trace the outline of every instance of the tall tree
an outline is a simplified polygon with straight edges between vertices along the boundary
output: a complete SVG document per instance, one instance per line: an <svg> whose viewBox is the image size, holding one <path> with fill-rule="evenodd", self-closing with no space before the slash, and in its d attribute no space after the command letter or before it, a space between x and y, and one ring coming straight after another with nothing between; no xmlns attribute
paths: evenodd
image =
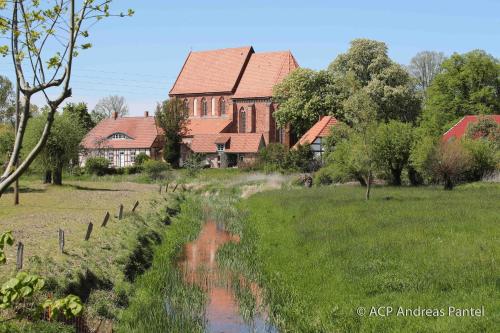
<svg viewBox="0 0 500 333"><path fill-rule="evenodd" d="M92 0L56 0L52 2L35 0L15 0L9 1L1 0L0 7L2 14L0 20L0 33L10 40L9 45L0 45L0 53L4 55L10 54L15 71L17 84L21 93L20 103L21 109L18 129L10 159L5 170L0 178L0 195L25 172L45 146L51 131L57 109L72 93L70 85L74 58L79 52L92 46L89 42L80 44L80 40L89 36L87 28L95 22L111 15L109 11L111 0L96 1ZM32 149L17 166L24 140L26 130L30 116L30 102L35 94L42 94L50 109L46 116L45 124L36 144ZM118 16L132 15L133 11L129 10L128 14L118 14Z"/></svg>
<svg viewBox="0 0 500 333"><path fill-rule="evenodd" d="M94 119L93 120L97 122L105 118L108 118L112 116L115 111L118 116L124 116L128 114L129 110L126 101L124 97L115 95L110 96L106 97L99 100L94 109L92 113Z"/></svg>
<svg viewBox="0 0 500 333"><path fill-rule="evenodd" d="M314 71L310 69L300 68L294 71L289 75L279 84L274 87L273 96L273 100L279 103L280 107L273 114L278 124L282 127L290 124L294 132L299 136L305 133L318 119L320 115L325 115L334 112L335 108L332 102L330 85L331 85L331 77L327 71Z"/></svg>
<svg viewBox="0 0 500 333"><path fill-rule="evenodd" d="M367 39L356 39L351 42L351 46L347 52L338 56L330 65L328 69L334 78L332 97L336 108L335 115L340 119L349 122L350 120L345 108L346 101L359 91L368 94L376 106L376 118L381 121L398 120L405 122L415 122L420 112L422 96L416 90L414 81L403 67L389 58L386 43Z"/></svg>
<svg viewBox="0 0 500 333"><path fill-rule="evenodd" d="M176 99L169 99L158 105L156 111L156 118L159 126L164 130L165 142L163 154L165 160L173 166L178 166L181 153L180 149L182 137L182 135L186 130L187 121L188 121L189 112L182 100Z"/></svg>
<svg viewBox="0 0 500 333"><path fill-rule="evenodd" d="M68 103L63 109L63 113L67 113L75 117L80 123L85 132L88 132L96 125L92 119L91 115L89 114L87 104L82 102L76 104L74 103Z"/></svg>
<svg viewBox="0 0 500 333"><path fill-rule="evenodd" d="M440 135L460 118L466 115L493 114L500 114L500 61L482 50L475 50L464 54L454 54L442 63L443 71L436 76L428 90L426 106L422 116L422 126L429 135Z"/></svg>
<svg viewBox="0 0 500 333"><path fill-rule="evenodd" d="M411 59L410 64L408 68L413 77L415 77L418 83L418 87L425 92L430 85L436 75L440 73L442 68L441 66L445 58L444 53L440 52L430 51L423 51L418 53Z"/></svg>
<svg viewBox="0 0 500 333"><path fill-rule="evenodd" d="M46 144L35 161L35 166L41 171L51 174L55 185L62 185L62 178L63 170L72 164L76 164L80 147L80 143L86 132L77 115L67 112L62 114L56 113L54 122L51 133ZM37 139L41 134L45 123L46 113L51 111L47 110L39 116L33 118L28 127L26 135L26 145L29 150L36 144Z"/></svg>

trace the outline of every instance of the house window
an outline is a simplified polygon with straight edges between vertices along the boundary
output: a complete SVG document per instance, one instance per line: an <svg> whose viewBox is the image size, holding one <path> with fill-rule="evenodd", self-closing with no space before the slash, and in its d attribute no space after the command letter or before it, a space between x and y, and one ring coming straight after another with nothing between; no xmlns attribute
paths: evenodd
<svg viewBox="0 0 500 333"><path fill-rule="evenodd" d="M135 151L131 151L133 152L130 152L130 161L131 163L135 163L135 155L136 155Z"/></svg>
<svg viewBox="0 0 500 333"><path fill-rule="evenodd" d="M205 98L202 98L201 106L202 108L202 116L206 116L208 115L207 102Z"/></svg>
<svg viewBox="0 0 500 333"><path fill-rule="evenodd" d="M242 108L241 107L240 114L240 133L245 133L246 131L246 113L244 109Z"/></svg>
<svg viewBox="0 0 500 333"><path fill-rule="evenodd" d="M114 154L112 151L108 153L108 159L111 165L115 164L114 163Z"/></svg>
<svg viewBox="0 0 500 333"><path fill-rule="evenodd" d="M223 144L217 144L217 151L219 152L223 152L225 147L225 145Z"/></svg>
<svg viewBox="0 0 500 333"><path fill-rule="evenodd" d="M219 103L219 107L220 115L224 115L226 114L225 103L225 99L222 97L221 96Z"/></svg>
<svg viewBox="0 0 500 333"><path fill-rule="evenodd" d="M110 136L109 135L109 139L116 140L124 140L129 139L131 138L126 135L127 134L121 133L115 133Z"/></svg>

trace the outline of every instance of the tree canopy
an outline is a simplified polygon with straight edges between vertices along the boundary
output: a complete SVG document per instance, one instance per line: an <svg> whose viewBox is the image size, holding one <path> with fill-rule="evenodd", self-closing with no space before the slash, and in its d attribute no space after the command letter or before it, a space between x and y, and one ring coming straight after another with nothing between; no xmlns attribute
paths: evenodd
<svg viewBox="0 0 500 333"><path fill-rule="evenodd" d="M124 97L122 96L112 95L107 97L106 97L99 100L91 114L93 123L98 123L103 119L111 117L115 111L119 117L124 116L128 114L129 110L128 106Z"/></svg>
<svg viewBox="0 0 500 333"><path fill-rule="evenodd" d="M468 115L493 114L500 114L500 61L482 50L476 50L463 54L454 54L442 64L443 71L436 76L428 90L427 100L422 122L428 133L432 135L438 135L450 127L463 116Z"/></svg>
<svg viewBox="0 0 500 333"><path fill-rule="evenodd" d="M69 103L63 108L63 112L71 115L80 122L81 127L86 131L84 132L88 132L97 124L93 120L90 114L89 115L87 104L82 102L76 104L74 103Z"/></svg>

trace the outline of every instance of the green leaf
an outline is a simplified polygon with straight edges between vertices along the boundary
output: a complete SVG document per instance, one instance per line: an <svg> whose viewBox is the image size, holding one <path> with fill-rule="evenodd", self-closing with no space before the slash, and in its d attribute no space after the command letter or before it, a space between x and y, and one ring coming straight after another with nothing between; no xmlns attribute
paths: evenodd
<svg viewBox="0 0 500 333"><path fill-rule="evenodd" d="M33 294L33 288L29 286L24 286L19 290L21 297L25 297L30 296Z"/></svg>

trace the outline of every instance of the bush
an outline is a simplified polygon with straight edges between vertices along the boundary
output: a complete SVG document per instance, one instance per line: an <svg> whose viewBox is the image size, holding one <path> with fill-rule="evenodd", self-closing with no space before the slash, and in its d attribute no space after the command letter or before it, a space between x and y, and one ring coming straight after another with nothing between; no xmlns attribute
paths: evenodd
<svg viewBox="0 0 500 333"><path fill-rule="evenodd" d="M494 142L483 139L470 140L467 139L463 141L464 148L470 153L471 159L471 165L465 176L468 181L477 181L482 180L483 176L488 175L494 172L499 162L498 159L498 153Z"/></svg>
<svg viewBox="0 0 500 333"><path fill-rule="evenodd" d="M259 166L268 172L279 171L285 169L286 160L287 152L287 148L283 144L275 143L271 143L259 151L259 155L258 162Z"/></svg>
<svg viewBox="0 0 500 333"><path fill-rule="evenodd" d="M313 183L319 186L324 185L330 185L335 182L334 181L334 173L332 169L327 167L324 167L319 170L314 174Z"/></svg>
<svg viewBox="0 0 500 333"><path fill-rule="evenodd" d="M134 166L139 166L143 165L146 161L150 160L150 157L145 153L139 153L135 158Z"/></svg>
<svg viewBox="0 0 500 333"><path fill-rule="evenodd" d="M144 169L142 165L142 164L140 165L136 165L130 166L123 168L123 173L126 175L131 175L141 173Z"/></svg>
<svg viewBox="0 0 500 333"><path fill-rule="evenodd" d="M102 176L106 174L109 170L109 162L106 158L102 157L90 157L85 163L85 168L88 174L94 174L98 176Z"/></svg>
<svg viewBox="0 0 500 333"><path fill-rule="evenodd" d="M429 169L428 171L434 178L444 182L444 189L451 190L470 168L472 164L471 152L467 151L461 141L455 140L456 141L445 142L441 142L436 146L434 150L430 155L430 159L427 165Z"/></svg>
<svg viewBox="0 0 500 333"><path fill-rule="evenodd" d="M304 172L308 172L315 171L318 165L315 163L314 156L310 144L301 145L299 144L297 148L293 148L288 151L285 158L285 169L299 171Z"/></svg>
<svg viewBox="0 0 500 333"><path fill-rule="evenodd" d="M183 166L187 171L188 176L192 177L196 175L204 166L204 157L202 154L194 153L189 156L184 162Z"/></svg>
<svg viewBox="0 0 500 333"><path fill-rule="evenodd" d="M153 160L148 160L143 163L144 170L148 176L151 180L156 181L161 180L167 178L167 176L168 172L171 168L169 164L161 161Z"/></svg>

